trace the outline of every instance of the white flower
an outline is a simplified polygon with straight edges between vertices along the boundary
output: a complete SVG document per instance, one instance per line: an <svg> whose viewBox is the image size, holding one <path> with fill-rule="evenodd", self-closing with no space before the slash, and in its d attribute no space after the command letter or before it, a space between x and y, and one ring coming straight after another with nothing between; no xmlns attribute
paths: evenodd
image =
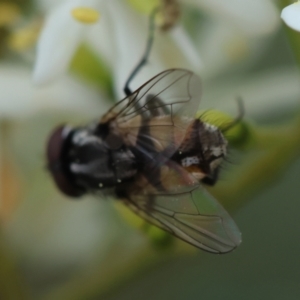
<svg viewBox="0 0 300 300"><path fill-rule="evenodd" d="M225 21L238 29L248 35L257 36L271 33L278 24L278 14L275 5L269 0L229 0L225 1L221 0L185 0L184 3L193 5L204 11L206 11L211 14L213 18L220 19Z"/></svg>
<svg viewBox="0 0 300 300"><path fill-rule="evenodd" d="M102 0L66 0L59 5L54 5L54 9L49 13L38 44L37 58L34 73L35 83L46 83L65 73L76 49L80 43L87 42L107 63L113 71L114 79L114 85L119 97L123 96L122 88L129 74L141 56L144 49L148 31L146 16L140 15L130 6L125 1L115 0L106 1ZM156 33L154 48L151 52L150 62L133 82L132 87L136 88L158 72L169 67L183 67L191 69L197 72L203 71L209 73L209 69L213 70L212 75L236 60L251 51L251 42L254 37L256 38L274 31L278 23L277 13L274 5L268 0L230 0L226 1L216 0L188 0L182 1L182 5L189 5L208 14L218 27L214 32L201 30L198 34L199 38L200 50L196 50L195 46L183 28L178 26L166 34ZM75 20L71 15L72 9L83 6L92 8L99 11L101 15L99 22L93 25L86 25ZM204 61L206 68L203 70L201 61ZM220 30L225 28L225 33L220 34ZM233 47L237 45L238 51ZM226 48L226 43L231 45Z"/></svg>
<svg viewBox="0 0 300 300"><path fill-rule="evenodd" d="M278 28L280 19L276 8L272 1L266 0L212 0L208 1L202 0L187 0L183 2L196 8L210 16L210 18L205 18L197 28L197 34L192 34L195 40L199 50L204 67L201 76L207 78L217 76L223 71L227 72L229 68L243 67L253 62L264 49L270 35L273 32Z"/></svg>
<svg viewBox="0 0 300 300"><path fill-rule="evenodd" d="M34 74L35 82L40 83L48 82L65 73L76 49L80 42L85 41L102 56L113 71L115 82L116 90L121 91L125 81L131 71L137 63L144 50L148 31L148 20L147 16L138 14L134 9L123 1L113 0L108 1L98 0L90 1L82 0L80 1L65 1L61 5L56 7L49 15L47 19L38 44L37 59ZM157 34L153 51L151 53L151 64L150 68L155 69L153 75L157 72L169 67L190 67L196 69L200 69L200 60L187 35L185 34L183 29L179 27L170 34ZM102 14L99 22L93 25L88 25L80 23L71 16L72 9L82 6L89 7L96 9ZM134 84L135 86L139 85L150 77L142 73ZM184 40L183 44L180 39Z"/></svg>
<svg viewBox="0 0 300 300"><path fill-rule="evenodd" d="M236 98L241 97L245 107L245 117L250 119L257 118L264 119L267 117L278 116L281 114L290 113L299 106L300 87L299 82L300 79L298 70L293 67L272 66L272 68L263 70L253 75L238 78L230 77L220 80L209 82L201 104L201 109L209 109L214 108L225 112L229 112L233 117L237 112Z"/></svg>
<svg viewBox="0 0 300 300"><path fill-rule="evenodd" d="M297 2L292 4L286 7L282 10L281 17L286 24L288 26L297 31L300 31L300 1Z"/></svg>
<svg viewBox="0 0 300 300"><path fill-rule="evenodd" d="M43 111L51 111L55 114L58 112L72 113L79 112L82 114L92 114L99 109L99 99L103 100L97 91L91 87L84 85L77 80L70 77L64 76L53 85L38 88L32 84L30 69L23 66L1 63L0 68L0 118L10 119L11 120L21 118L29 117L33 114ZM104 100L100 103L103 107Z"/></svg>

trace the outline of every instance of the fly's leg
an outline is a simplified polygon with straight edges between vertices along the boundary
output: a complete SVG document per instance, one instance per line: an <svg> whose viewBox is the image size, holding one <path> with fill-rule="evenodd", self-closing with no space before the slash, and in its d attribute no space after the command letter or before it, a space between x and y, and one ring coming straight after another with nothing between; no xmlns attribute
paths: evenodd
<svg viewBox="0 0 300 300"><path fill-rule="evenodd" d="M220 129L221 132L224 133L235 126L239 123L240 123L244 116L245 112L243 102L241 98L239 96L236 100L238 105L238 114L233 121L221 128Z"/></svg>
<svg viewBox="0 0 300 300"><path fill-rule="evenodd" d="M138 102L138 101L134 102L134 107L136 112L140 112L143 121L147 123L150 118L165 115L170 115L170 111L166 104L159 98L154 95L150 94L146 96L146 102L144 106L141 106Z"/></svg>
<svg viewBox="0 0 300 300"><path fill-rule="evenodd" d="M170 113L170 111L167 106L161 99L154 95L148 94L146 100L146 105L151 117L155 117L163 115L169 115Z"/></svg>
<svg viewBox="0 0 300 300"><path fill-rule="evenodd" d="M149 31L146 48L144 53L141 59L137 65L131 73L128 78L123 89L126 96L131 96L132 92L129 86L131 82L138 73L147 62L149 57L150 53L153 43L154 38L155 22L155 16L159 9L160 8L155 8L157 9L154 9L150 16Z"/></svg>

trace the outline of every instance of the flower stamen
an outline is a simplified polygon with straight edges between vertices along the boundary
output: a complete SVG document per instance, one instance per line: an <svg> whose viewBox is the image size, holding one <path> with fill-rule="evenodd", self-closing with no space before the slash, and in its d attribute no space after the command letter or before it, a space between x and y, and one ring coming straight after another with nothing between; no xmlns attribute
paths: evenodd
<svg viewBox="0 0 300 300"><path fill-rule="evenodd" d="M71 16L72 14L73 18L82 23L87 24L92 24L97 23L100 17L100 13L94 9L93 8L85 7L76 7L78 8L74 8L71 12Z"/></svg>

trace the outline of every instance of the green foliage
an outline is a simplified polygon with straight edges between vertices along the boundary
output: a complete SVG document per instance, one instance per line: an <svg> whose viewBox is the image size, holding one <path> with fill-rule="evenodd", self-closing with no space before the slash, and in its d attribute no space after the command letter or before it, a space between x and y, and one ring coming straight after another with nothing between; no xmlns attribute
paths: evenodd
<svg viewBox="0 0 300 300"><path fill-rule="evenodd" d="M107 94L113 98L112 77L111 71L103 60L86 45L82 44L78 49L73 58L71 65L71 70L80 77L87 82L99 87L103 90L107 92Z"/></svg>

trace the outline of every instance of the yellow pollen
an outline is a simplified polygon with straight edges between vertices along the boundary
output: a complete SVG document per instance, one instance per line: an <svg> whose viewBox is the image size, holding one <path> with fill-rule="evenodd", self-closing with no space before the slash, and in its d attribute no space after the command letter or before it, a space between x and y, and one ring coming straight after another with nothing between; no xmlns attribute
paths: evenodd
<svg viewBox="0 0 300 300"><path fill-rule="evenodd" d="M8 3L0 3L0 26L11 25L16 22L20 18L21 14L20 8L16 4Z"/></svg>
<svg viewBox="0 0 300 300"><path fill-rule="evenodd" d="M71 12L72 16L78 21L85 24L92 24L96 23L99 19L100 15L100 13L94 9L86 7L76 7L78 8L74 8Z"/></svg>

